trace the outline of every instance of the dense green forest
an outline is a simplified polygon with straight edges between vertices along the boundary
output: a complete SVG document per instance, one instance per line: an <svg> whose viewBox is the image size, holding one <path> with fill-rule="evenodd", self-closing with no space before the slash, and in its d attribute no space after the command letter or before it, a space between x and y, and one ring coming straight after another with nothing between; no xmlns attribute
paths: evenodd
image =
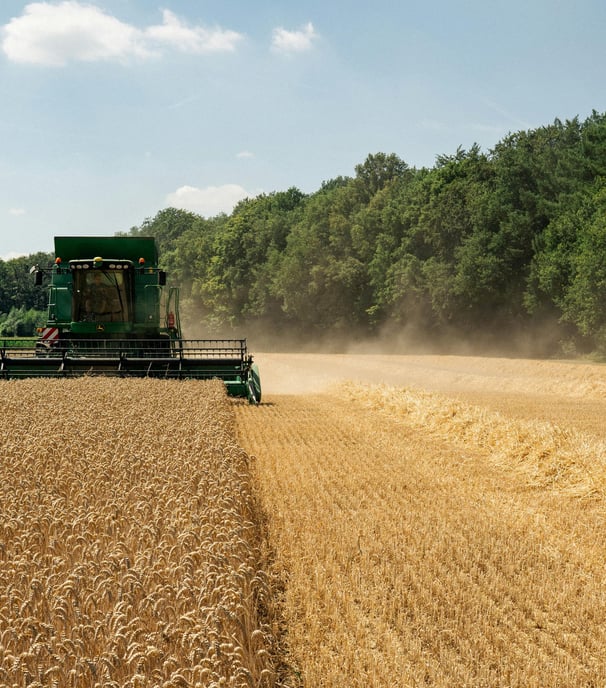
<svg viewBox="0 0 606 688"><path fill-rule="evenodd" d="M37 326L44 324L46 313L47 294L45 290L35 286L33 278L30 274L30 269L34 264L45 265L51 264L53 258L51 254L43 253L37 253L27 257L20 257L6 261L0 260L0 337L21 336L27 336L32 334Z"/></svg>
<svg viewBox="0 0 606 688"><path fill-rule="evenodd" d="M407 343L444 348L455 342L497 350L514 345L531 353L606 352L606 115L595 112L585 120L560 121L532 130L511 133L485 153L477 145L438 157L432 169L411 167L395 154L375 153L355 167L355 176L326 180L317 191L306 195L294 187L244 200L230 214L207 218L169 207L131 230L128 234L156 236L164 266L182 291L182 316L188 337L240 333L280 345L359 341L377 338L396 349ZM21 259L0 264L0 324L17 307L26 312L40 307L40 297L23 284Z"/></svg>

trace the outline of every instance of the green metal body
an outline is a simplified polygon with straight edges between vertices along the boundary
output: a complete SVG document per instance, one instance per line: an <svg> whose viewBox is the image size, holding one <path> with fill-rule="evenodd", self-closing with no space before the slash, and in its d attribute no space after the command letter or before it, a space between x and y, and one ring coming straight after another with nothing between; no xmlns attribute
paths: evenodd
<svg viewBox="0 0 606 688"><path fill-rule="evenodd" d="M49 269L50 276L47 323L37 340L0 340L0 377L9 378L93 375L143 376L182 379L188 378L203 379L218 378L223 380L230 395L248 398L251 403L260 403L261 387L258 369L246 347L246 340L184 340L181 335L178 287L166 286L166 275L159 267L155 239L147 237L55 237L55 265ZM45 269L34 268L38 284Z"/></svg>
<svg viewBox="0 0 606 688"><path fill-rule="evenodd" d="M154 238L136 237L55 237L55 250L56 262L52 270L49 294L47 327L59 327L62 335L111 338L129 337L138 338L166 337L170 339L181 339L181 334L178 319L178 290L174 287L167 288L163 284L163 273L159 270L157 249ZM85 314L87 281L95 277L100 277L105 286L115 298L116 306L107 306L112 312ZM169 312L173 312L174 323L168 324Z"/></svg>

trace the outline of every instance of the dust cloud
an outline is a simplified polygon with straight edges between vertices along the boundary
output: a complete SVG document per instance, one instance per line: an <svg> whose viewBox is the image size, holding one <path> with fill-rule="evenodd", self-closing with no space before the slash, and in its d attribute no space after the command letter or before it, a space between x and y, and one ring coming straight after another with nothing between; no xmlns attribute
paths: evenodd
<svg viewBox="0 0 606 688"><path fill-rule="evenodd" d="M451 394L483 394L551 396L554 400L558 398L606 400L606 367L589 363L510 358L444 355L341 354L277 353L255 352L254 357L259 366L264 394L304 394L328 391L336 385L349 381L420 389L428 391Z"/></svg>
<svg viewBox="0 0 606 688"><path fill-rule="evenodd" d="M430 337L418 327L387 324L377 335L370 337L354 329L322 335L294 333L268 320L244 325L240 328L211 328L203 326L203 316L189 313L184 325L185 337L193 339L246 339L248 347L260 369L263 394L307 394L325 392L346 381L414 388L449 394L530 394L577 398L588 395L592 398L606 398L606 368L577 359L563 360L562 327L543 318L531 327L495 328L464 338L453 332Z"/></svg>

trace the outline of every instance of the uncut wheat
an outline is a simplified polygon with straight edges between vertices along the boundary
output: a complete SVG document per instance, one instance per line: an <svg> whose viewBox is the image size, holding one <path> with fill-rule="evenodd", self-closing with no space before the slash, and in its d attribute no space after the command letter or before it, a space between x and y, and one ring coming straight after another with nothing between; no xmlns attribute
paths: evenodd
<svg viewBox="0 0 606 688"><path fill-rule="evenodd" d="M125 687L214 686L273 686L272 635L265 617L269 602L266 577L260 567L259 538L247 456L234 442L232 411L220 382L103 379L88 377L75 380L40 380L2 381L3 415L0 442L0 684L8 686L116 686Z"/></svg>

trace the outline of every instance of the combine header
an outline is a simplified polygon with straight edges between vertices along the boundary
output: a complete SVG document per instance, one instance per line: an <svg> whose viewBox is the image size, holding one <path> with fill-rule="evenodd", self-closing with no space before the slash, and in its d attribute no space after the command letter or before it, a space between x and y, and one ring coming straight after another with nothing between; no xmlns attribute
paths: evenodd
<svg viewBox="0 0 606 688"><path fill-rule="evenodd" d="M247 349L246 340L184 340L181 335L178 287L166 286L166 273L159 269L155 239L145 237L55 237L55 264L50 268L32 267L37 284L41 286L45 271L50 273L47 323L37 339L0 342L0 378L46 377L63 377L93 375L207 379L218 378L223 380L229 395L248 398L251 403L260 403L261 389L258 369Z"/></svg>

